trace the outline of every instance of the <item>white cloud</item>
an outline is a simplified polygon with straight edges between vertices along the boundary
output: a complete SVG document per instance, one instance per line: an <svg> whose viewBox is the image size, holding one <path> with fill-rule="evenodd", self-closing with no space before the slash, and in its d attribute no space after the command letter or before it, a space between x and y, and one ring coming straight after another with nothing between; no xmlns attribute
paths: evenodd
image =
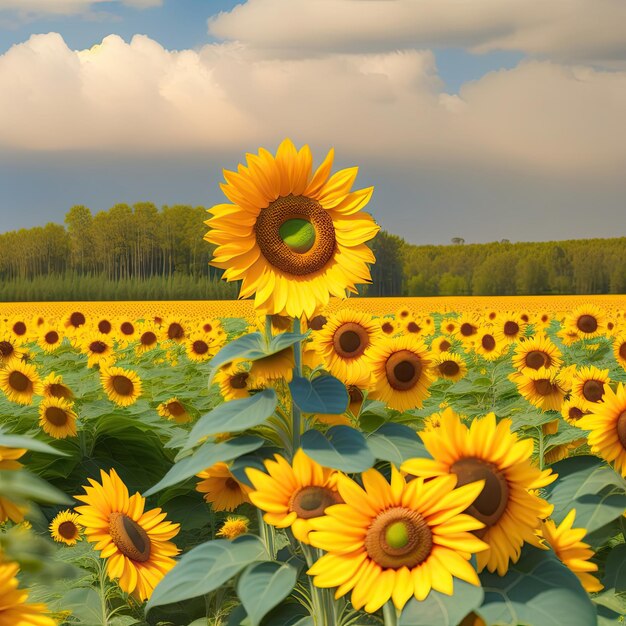
<svg viewBox="0 0 626 626"><path fill-rule="evenodd" d="M46 14L59 15L71 15L89 12L92 9L104 2L118 2L125 5L137 8L147 8L161 5L163 0L0 0L0 11L7 11L16 12L21 15L42 15Z"/></svg>
<svg viewBox="0 0 626 626"><path fill-rule="evenodd" d="M249 0L227 12L223 12L209 19L209 32L220 39L241 41L274 54L333 51L350 52L395 49L399 47L434 47L457 46L480 52L499 49L516 50L563 60L602 62L626 61L626 3L622 0L292 0Z"/></svg>
<svg viewBox="0 0 626 626"><path fill-rule="evenodd" d="M316 58L286 59L258 58L257 52L241 44L213 44L196 51L170 52L146 36L136 36L129 44L113 34L91 50L71 51L58 33L33 36L0 57L0 149L27 151L75 150L159 154L254 150L261 144L273 149L284 136L291 136L297 144L307 142L319 150L334 145L340 158L402 165L406 172L428 164L443 168L461 165L538 172L547 176L619 176L626 164L626 131L622 114L626 107L626 72L608 72L536 61L526 62L511 70L494 72L463 86L458 95L445 94L431 51L398 51L375 54L331 54Z"/></svg>

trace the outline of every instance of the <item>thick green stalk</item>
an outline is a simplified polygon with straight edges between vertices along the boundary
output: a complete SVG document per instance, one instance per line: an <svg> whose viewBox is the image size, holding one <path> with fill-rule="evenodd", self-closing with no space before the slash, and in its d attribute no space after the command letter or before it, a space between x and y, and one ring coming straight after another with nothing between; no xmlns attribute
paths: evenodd
<svg viewBox="0 0 626 626"><path fill-rule="evenodd" d="M390 599L383 607L383 612L384 622L385 626L398 626L399 622L399 615L392 601Z"/></svg>
<svg viewBox="0 0 626 626"><path fill-rule="evenodd" d="M259 509L257 509L258 522L259 526L259 532L264 543L269 556L273 561L276 557L275 535L273 526L266 524L263 518L263 512Z"/></svg>
<svg viewBox="0 0 626 626"><path fill-rule="evenodd" d="M296 405L292 397L292 454L294 454L300 446L301 428L301 411ZM293 377L302 377L302 347L300 342L293 345L294 355L294 360ZM293 332L299 334L301 329L299 318L294 318Z"/></svg>

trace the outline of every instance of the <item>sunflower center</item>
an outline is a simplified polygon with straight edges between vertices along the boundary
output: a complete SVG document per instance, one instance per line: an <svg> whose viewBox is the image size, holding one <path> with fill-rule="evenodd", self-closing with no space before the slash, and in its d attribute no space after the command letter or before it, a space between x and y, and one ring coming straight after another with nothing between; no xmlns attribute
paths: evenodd
<svg viewBox="0 0 626 626"><path fill-rule="evenodd" d="M308 327L315 331L319 331L325 326L327 322L327 318L323 315L319 315L315 316L308 322Z"/></svg>
<svg viewBox="0 0 626 626"><path fill-rule="evenodd" d="M52 345L58 342L59 338L59 334L55 331L50 331L45 334L44 338L45 342Z"/></svg>
<svg viewBox="0 0 626 626"><path fill-rule="evenodd" d="M85 324L86 320L85 316L80 312L73 312L70 316L70 321L71 325L77 328Z"/></svg>
<svg viewBox="0 0 626 626"><path fill-rule="evenodd" d="M417 383L421 375L423 367L421 360L418 355L408 350L400 350L391 355L387 360L385 365L386 375L389 383L392 388L400 391L405 391L413 388Z"/></svg>
<svg viewBox="0 0 626 626"><path fill-rule="evenodd" d="M208 344L205 342L201 340L196 340L193 344L193 351L195 354L202 355L206 354L209 350Z"/></svg>
<svg viewBox="0 0 626 626"><path fill-rule="evenodd" d="M552 394L555 390L555 386L551 382L549 379L539 379L534 381L534 388L537 393L542 396L548 396Z"/></svg>
<svg viewBox="0 0 626 626"><path fill-rule="evenodd" d="M336 353L340 356L347 359L356 358L362 355L369 344L369 336L365 328L358 324L352 322L348 322L343 324L338 328L333 337L333 343Z"/></svg>
<svg viewBox="0 0 626 626"><path fill-rule="evenodd" d="M622 411L617 420L616 427L619 441L623 448L626 448L626 410Z"/></svg>
<svg viewBox="0 0 626 626"><path fill-rule="evenodd" d="M66 411L59 407L51 406L46 409L45 416L48 422L49 422L55 426L61 427L67 424L68 418Z"/></svg>
<svg viewBox="0 0 626 626"><path fill-rule="evenodd" d="M526 356L525 361L527 367L537 370L541 367L549 367L550 359L544 352L535 350L529 352Z"/></svg>
<svg viewBox="0 0 626 626"><path fill-rule="evenodd" d="M416 322L412 321L407 324L406 328L408 332L413 333L419 333L421 330L421 328Z"/></svg>
<svg viewBox="0 0 626 626"><path fill-rule="evenodd" d="M154 344L157 340L157 338L154 332L150 331L146 331L141 335L140 342L142 345L147 346Z"/></svg>
<svg viewBox="0 0 626 626"><path fill-rule="evenodd" d="M591 315L581 315L577 320L577 326L580 331L587 333L592 333L596 331L598 327L598 323L596 318Z"/></svg>
<svg viewBox="0 0 626 626"><path fill-rule="evenodd" d="M584 415L582 410L576 407L570 407L568 412L568 416L570 420L576 421L578 420Z"/></svg>
<svg viewBox="0 0 626 626"><path fill-rule="evenodd" d="M322 516L326 508L332 505L344 502L339 493L326 487L313 485L306 486L293 493L289 501L289 511L296 512L299 519L309 519Z"/></svg>
<svg viewBox="0 0 626 626"><path fill-rule="evenodd" d="M444 340L440 343L439 347L440 351L442 351L446 352L451 348L451 344L449 341L445 340Z"/></svg>
<svg viewBox="0 0 626 626"><path fill-rule="evenodd" d="M485 480L484 488L476 499L466 512L478 519L488 527L495 525L506 510L509 498L509 487L505 477L494 464L474 457L468 457L456 461L451 467L451 472L457 475L457 488L479 480Z"/></svg>
<svg viewBox="0 0 626 626"><path fill-rule="evenodd" d="M234 375L230 378L230 386L235 389L242 389L246 388L249 375L247 372L241 372Z"/></svg>
<svg viewBox="0 0 626 626"><path fill-rule="evenodd" d="M12 371L9 376L8 380L10 387L16 391L21 392L26 391L31 383L30 379L26 375L21 372L17 371Z"/></svg>
<svg viewBox="0 0 626 626"><path fill-rule="evenodd" d="M12 344L10 342L6 341L1 341L0 344L0 356L5 357L5 358L9 356L14 352L14 348Z"/></svg>
<svg viewBox="0 0 626 626"><path fill-rule="evenodd" d="M20 336L25 334L27 329L25 323L20 321L16 322L13 326L13 330L14 334Z"/></svg>
<svg viewBox="0 0 626 626"><path fill-rule="evenodd" d="M620 346L618 353L621 358L626 360L626 342L623 342Z"/></svg>
<svg viewBox="0 0 626 626"><path fill-rule="evenodd" d="M271 317L271 322L273 327L277 329L282 331L286 331L290 329L293 321L293 319L287 316L279 315L274 313Z"/></svg>
<svg viewBox="0 0 626 626"><path fill-rule="evenodd" d="M386 334L390 334L394 332L394 327L392 323L388 322L384 322L381 327L382 331Z"/></svg>
<svg viewBox="0 0 626 626"><path fill-rule="evenodd" d="M589 380L584 383L582 390L583 396L590 402L598 402L603 398L604 392L603 383L599 381L595 380Z"/></svg>
<svg viewBox="0 0 626 626"><path fill-rule="evenodd" d="M225 485L226 489L233 491L239 491L240 487L238 483L234 478L230 477L227 477L225 481Z"/></svg>
<svg viewBox="0 0 626 626"><path fill-rule="evenodd" d="M141 562L145 562L150 558L151 548L150 538L144 529L136 522L126 515L118 512L112 512L109 517L109 529L111 537L113 541L122 554L134 561Z"/></svg>
<svg viewBox="0 0 626 626"><path fill-rule="evenodd" d="M68 388L61 384L56 384L54 383L49 386L49 394L54 397L59 398L71 398L71 392Z"/></svg>
<svg viewBox="0 0 626 626"><path fill-rule="evenodd" d="M458 374L460 370L459 364L452 360L448 360L443 362L439 365L439 369L441 373L445 376L454 376Z"/></svg>
<svg viewBox="0 0 626 626"><path fill-rule="evenodd" d="M471 336L477 332L477 327L470 323L466 322L462 324L460 328L460 332L463 336L467 337Z"/></svg>
<svg viewBox="0 0 626 626"><path fill-rule="evenodd" d="M74 539L78 534L78 530L76 526L73 522L69 521L63 521L59 526L57 530L58 534L65 539Z"/></svg>
<svg viewBox="0 0 626 626"><path fill-rule="evenodd" d="M132 335L134 331L134 326L129 322L123 322L120 327L121 332L125 335Z"/></svg>
<svg viewBox="0 0 626 626"><path fill-rule="evenodd" d="M516 322L512 321L505 322L503 331L505 335L510 336L514 336L518 334L520 330L519 326Z"/></svg>
<svg viewBox="0 0 626 626"><path fill-rule="evenodd" d="M134 388L132 381L128 377L121 375L115 375L111 383L114 389L119 395L123 396L127 396L132 395Z"/></svg>
<svg viewBox="0 0 626 626"><path fill-rule="evenodd" d="M178 323L174 322L175 323L170 324L168 328L168 339L179 339L183 338L184 334L184 330L182 326Z"/></svg>
<svg viewBox="0 0 626 626"><path fill-rule="evenodd" d="M315 227L307 220L299 218L294 218L286 220L279 228L279 234L284 243L293 251L300 254L306 253L313 247L316 238Z"/></svg>
<svg viewBox="0 0 626 626"><path fill-rule="evenodd" d="M496 342L493 336L489 334L487 334L482 337L481 342L482 346L486 351L490 351L494 350L496 346Z"/></svg>
<svg viewBox="0 0 626 626"><path fill-rule="evenodd" d="M424 518L416 511L403 507L393 507L381 513L376 517L368 528L364 543L365 548L370 558L383 568L388 569L398 569L402 567L413 568L423 562L429 555L433 547L432 534Z"/></svg>
<svg viewBox="0 0 626 626"><path fill-rule="evenodd" d="M112 328L112 327L111 323L107 320L101 320L98 324L97 326L99 331L103 334L107 334L111 332Z"/></svg>
<svg viewBox="0 0 626 626"><path fill-rule="evenodd" d="M351 404L354 403L359 403L363 401L364 397L363 393L357 386L351 385L348 389L349 400Z"/></svg>
<svg viewBox="0 0 626 626"><path fill-rule="evenodd" d="M107 345L103 342L98 340L98 341L91 342L89 347L92 352L96 354L102 354L106 351L107 347Z"/></svg>
<svg viewBox="0 0 626 626"><path fill-rule="evenodd" d="M261 210L255 225L256 240L261 252L268 262L281 271L293 275L303 276L319 271L329 262L335 253L336 242L333 220L327 211L315 200L310 197L289 195L278 198L267 207Z"/></svg>
<svg viewBox="0 0 626 626"><path fill-rule="evenodd" d="M167 408L170 414L174 417L178 417L182 416L185 412L185 410L181 403L177 401L173 401L168 404Z"/></svg>

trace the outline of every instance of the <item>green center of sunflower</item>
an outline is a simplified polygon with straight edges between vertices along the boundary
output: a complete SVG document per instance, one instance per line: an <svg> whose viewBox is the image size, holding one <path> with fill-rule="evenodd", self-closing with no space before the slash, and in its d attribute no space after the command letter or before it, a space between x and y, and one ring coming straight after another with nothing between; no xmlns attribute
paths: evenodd
<svg viewBox="0 0 626 626"><path fill-rule="evenodd" d="M622 447L626 449L626 410L621 412L621 413L618 417L616 424L616 428L619 441Z"/></svg>
<svg viewBox="0 0 626 626"><path fill-rule="evenodd" d="M589 380L584 383L582 390L583 396L590 402L598 402L603 398L604 392L603 384L601 381L593 380Z"/></svg>
<svg viewBox="0 0 626 626"><path fill-rule="evenodd" d="M14 348L12 344L10 342L6 341L0 341L0 356L5 357L5 358L9 356L14 352Z"/></svg>
<svg viewBox="0 0 626 626"><path fill-rule="evenodd" d="M529 352L526 356L525 361L527 367L537 370L541 367L549 367L550 361L548 355L541 351L535 350Z"/></svg>
<svg viewBox="0 0 626 626"><path fill-rule="evenodd" d="M594 316L586 314L581 316L577 319L577 326L580 331L587 333L592 333L596 331L598 326L597 320Z"/></svg>
<svg viewBox="0 0 626 626"><path fill-rule="evenodd" d="M439 366L439 370L443 376L447 376L452 377L456 376L460 372L460 367L456 361L452 360L447 360L442 362Z"/></svg>
<svg viewBox="0 0 626 626"><path fill-rule="evenodd" d="M421 375L423 367L420 357L414 353L408 350L400 350L391 355L387 360L385 366L386 375L390 386L394 389L400 391L406 391L413 388L417 383Z"/></svg>
<svg viewBox="0 0 626 626"><path fill-rule="evenodd" d="M55 426L60 427L66 425L68 418L66 411L59 407L53 406L49 406L46 410L45 414L46 420Z"/></svg>
<svg viewBox="0 0 626 626"><path fill-rule="evenodd" d="M299 519L309 519L322 516L326 508L332 505L344 502L338 492L326 487L315 485L303 487L293 493L289 501L289 512L296 512Z"/></svg>
<svg viewBox="0 0 626 626"><path fill-rule="evenodd" d="M279 228L279 235L283 242L293 251L300 254L308 252L315 243L316 235L314 226L307 220L299 218L292 218L284 222Z"/></svg>
<svg viewBox="0 0 626 626"><path fill-rule="evenodd" d="M496 524L506 509L509 499L510 492L506 478L495 465L487 461L472 457L459 459L451 466L450 471L457 475L457 488L479 480L485 480L485 484L480 494L466 512L473 516L486 525L487 529ZM483 529L482 531L474 531L478 536L482 536L487 530Z"/></svg>
<svg viewBox="0 0 626 626"><path fill-rule="evenodd" d="M433 546L432 534L428 525L422 516L416 511L403 507L393 507L382 512L373 520L368 529L364 541L364 545L369 557L384 569L398 569L403 567L414 568L428 558Z"/></svg>
<svg viewBox="0 0 626 626"><path fill-rule="evenodd" d="M59 526L57 530L58 534L65 539L70 540L76 538L78 535L78 529L74 523L70 521L63 521Z"/></svg>
<svg viewBox="0 0 626 626"><path fill-rule="evenodd" d="M145 562L150 558L151 548L150 538L144 529L136 522L126 515L118 512L112 512L109 517L109 532L114 543L122 554L134 561L141 562Z"/></svg>
<svg viewBox="0 0 626 626"><path fill-rule="evenodd" d="M12 371L9 376L8 379L9 384L12 389L18 392L22 392L26 391L29 387L31 383L30 379L26 375L21 372L17 371Z"/></svg>
<svg viewBox="0 0 626 626"><path fill-rule="evenodd" d="M134 388L132 381L128 377L121 375L114 375L112 382L112 386L116 393L122 396L127 396L132 395Z"/></svg>
<svg viewBox="0 0 626 626"><path fill-rule="evenodd" d="M481 340L481 344L484 350L489 352L495 349L496 345L496 342L493 336L489 334L484 334Z"/></svg>
<svg viewBox="0 0 626 626"><path fill-rule="evenodd" d="M260 212L254 227L257 245L267 261L280 271L291 275L304 276L321 270L334 257L336 245L335 229L332 217L316 200L305 196L295 196L291 194L277 198Z"/></svg>

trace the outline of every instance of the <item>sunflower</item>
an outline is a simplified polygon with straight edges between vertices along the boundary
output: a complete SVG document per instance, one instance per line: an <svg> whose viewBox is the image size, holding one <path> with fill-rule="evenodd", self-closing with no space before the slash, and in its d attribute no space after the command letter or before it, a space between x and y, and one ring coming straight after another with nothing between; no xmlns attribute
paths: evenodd
<svg viewBox="0 0 626 626"><path fill-rule="evenodd" d="M472 313L467 313L453 321L456 327L452 332L454 336L464 342L464 343L474 339L478 332L480 327L478 316ZM448 332L445 328L444 324L444 332Z"/></svg>
<svg viewBox="0 0 626 626"><path fill-rule="evenodd" d="M119 579L120 588L140 601L148 599L157 584L176 563L172 557L180 552L170 540L179 533L179 525L165 521L165 514L158 508L144 512L145 500L138 492L130 497L127 487L112 468L109 474L101 470L101 484L89 478L90 486L83 487L86 493L74 497L85 504L75 508L79 515L77 523L84 527L87 540L95 544L95 549L101 552L99 557L108 559L107 572L110 579Z"/></svg>
<svg viewBox="0 0 626 626"><path fill-rule="evenodd" d="M401 324L400 329L405 333L414 335L427 334L425 324L423 324L421 320L415 317L410 317Z"/></svg>
<svg viewBox="0 0 626 626"><path fill-rule="evenodd" d="M440 330L441 332L449 336L456 336L459 332L459 323L458 319L444 319L441 321ZM469 323L473 326L474 319ZM468 328L468 333L471 329ZM471 337L471 331L470 334Z"/></svg>
<svg viewBox="0 0 626 626"><path fill-rule="evenodd" d="M161 328L161 339L172 341L176 343L182 343L187 335L189 329L186 322L181 317L170 317L162 321Z"/></svg>
<svg viewBox="0 0 626 626"><path fill-rule="evenodd" d="M249 496L251 488L237 480L233 474L231 473L227 464L223 462L218 462L209 468L195 475L202 479L196 486L196 490L204 494L204 500L212 505L213 510L218 511L234 511L239 505L250 501Z"/></svg>
<svg viewBox="0 0 626 626"><path fill-rule="evenodd" d="M560 339L564 346L569 346L581 340L582 337L580 335L577 331L571 328L567 327L562 327L556 334Z"/></svg>
<svg viewBox="0 0 626 626"><path fill-rule="evenodd" d="M575 396L573 396L566 400L565 400L561 408L561 413L564 419L570 424L576 426L579 419L585 415L589 414L591 412L587 409L586 402Z"/></svg>
<svg viewBox="0 0 626 626"><path fill-rule="evenodd" d="M46 353L51 353L61 346L64 337L63 333L59 327L53 324L47 324L39 329L37 343Z"/></svg>
<svg viewBox="0 0 626 626"><path fill-rule="evenodd" d="M538 370L541 366L551 370L558 370L563 363L559 349L546 337L537 336L531 338L523 339L516 345L512 359L512 364L514 368L523 373L527 369Z"/></svg>
<svg viewBox="0 0 626 626"><path fill-rule="evenodd" d="M411 318L413 314L412 312L408 307L404 306L399 309L395 312L395 317L396 319L402 321L400 322L406 321Z"/></svg>
<svg viewBox="0 0 626 626"><path fill-rule="evenodd" d="M18 588L19 583L16 576L19 570L18 563L0 561L0 626L56 626L57 622L47 615L48 611L45 604L34 604L26 603L28 591Z"/></svg>
<svg viewBox="0 0 626 626"><path fill-rule="evenodd" d="M215 353L212 347L212 343L211 338L204 333L198 332L190 333L185 340L185 348L187 356L191 361L198 362L204 362L210 359Z"/></svg>
<svg viewBox="0 0 626 626"><path fill-rule="evenodd" d="M201 320L198 324L198 328L203 332L208 335L215 333L222 329L222 325L220 319L211 318Z"/></svg>
<svg viewBox="0 0 626 626"><path fill-rule="evenodd" d="M431 344L430 349L434 353L450 352L452 346L452 342L449 336L441 336L434 339Z"/></svg>
<svg viewBox="0 0 626 626"><path fill-rule="evenodd" d="M370 377L370 372L367 358L368 350L372 344L380 337L381 333L379 326L369 315L349 309L344 309L329 317L324 327L316 333L313 340L316 350L323 356L326 366L331 373L346 384L355 385L368 385Z"/></svg>
<svg viewBox="0 0 626 626"><path fill-rule="evenodd" d="M582 541L587 531L583 528L572 528L575 518L576 512L573 508L558 526L551 520L542 521L541 535L548 543L557 556L577 577L587 592L599 592L604 586L590 573L598 570L598 566L590 561L594 554L589 545Z"/></svg>
<svg viewBox="0 0 626 626"><path fill-rule="evenodd" d="M63 398L72 401L74 397L72 390L63 383L62 375L56 374L52 372L42 381L43 396L48 397Z"/></svg>
<svg viewBox="0 0 626 626"><path fill-rule="evenodd" d="M91 368L97 365L101 368L111 365L115 362L115 354L112 341L108 336L98 333L88 333L83 336L80 347L80 351L88 357L87 366Z"/></svg>
<svg viewBox="0 0 626 626"><path fill-rule="evenodd" d="M294 365L295 363L293 346L290 346L280 351L253 361L250 368L250 376L254 379L255 383L266 385L272 381L282 379L289 383L292 379Z"/></svg>
<svg viewBox="0 0 626 626"><path fill-rule="evenodd" d="M21 522L24 518L24 514L27 510L27 507L16 504L6 498L0 496L0 523L10 520L16 523ZM0 470L16 470L22 467L22 464L17 460L26 453L26 449L11 448L0 446Z"/></svg>
<svg viewBox="0 0 626 626"><path fill-rule="evenodd" d="M376 235L379 228L371 217L360 210L370 199L374 188L350 191L359 169L355 167L342 170L329 177L334 154L332 149L313 176L310 147L304 146L298 153L292 141L286 138L280 145L275 157L262 148L257 155L247 154L247 167L240 165L237 172L223 171L226 182L220 187L232 204L219 204L208 210L214 216L205 223L211 228L204 238L217 246L212 264L225 270L224 277L229 281L242 280L240 298L255 295L255 308L262 313L300 317L303 313L310 318L318 307L328 305L330 295L344 298L347 290L356 294L356 284L371 282L368 265L375 262L373 253L365 243Z"/></svg>
<svg viewBox="0 0 626 626"><path fill-rule="evenodd" d="M541 367L536 370L527 367L524 373L518 372L512 374L508 377L517 385L518 391L528 402L544 411L554 410L555 411L560 411L567 392L566 387L561 378L554 370Z"/></svg>
<svg viewBox="0 0 626 626"><path fill-rule="evenodd" d="M69 510L65 510L58 513L49 525L49 529L52 539L57 542L72 546L76 544L80 539L81 526L77 522L79 516L78 513Z"/></svg>
<svg viewBox="0 0 626 626"><path fill-rule="evenodd" d="M107 317L103 317L94 322L94 326L97 331L102 334L107 335L113 332L114 329L112 321Z"/></svg>
<svg viewBox="0 0 626 626"><path fill-rule="evenodd" d="M497 337L504 342L512 343L520 340L523 336L528 323L523 321L518 313L500 313L494 322Z"/></svg>
<svg viewBox="0 0 626 626"><path fill-rule="evenodd" d="M145 322L138 327L137 333L135 349L136 354L139 355L152 350L158 346L158 340L160 331L156 324L152 322Z"/></svg>
<svg viewBox="0 0 626 626"><path fill-rule="evenodd" d="M626 333L623 332L617 335L616 335L613 341L613 353L615 358L622 368L626 370Z"/></svg>
<svg viewBox="0 0 626 626"><path fill-rule="evenodd" d="M485 359L491 361L498 359L504 353L509 344L498 338L497 333L490 327L481 327L477 332L471 344L474 351Z"/></svg>
<svg viewBox="0 0 626 626"><path fill-rule="evenodd" d="M422 406L423 401L430 395L428 388L433 379L429 371L429 367L431 363L430 354L422 341L411 336L403 336L385 340L373 345L368 356L372 373L372 387L370 391L371 398L382 401L390 408L402 411Z"/></svg>
<svg viewBox="0 0 626 626"><path fill-rule="evenodd" d="M50 436L57 439L63 439L69 436L77 436L76 423L77 416L72 407L73 403L63 398L47 397L42 400L39 406L39 426Z"/></svg>
<svg viewBox="0 0 626 626"><path fill-rule="evenodd" d="M115 323L113 331L117 339L120 341L122 345L128 345L136 340L137 336L138 327L136 323L127 318L118 318Z"/></svg>
<svg viewBox="0 0 626 626"><path fill-rule="evenodd" d="M606 389L605 385L611 381L608 375L609 369L601 370L593 366L585 366L576 370L572 378L571 394L580 399L588 410L594 410L598 403L602 401Z"/></svg>
<svg viewBox="0 0 626 626"><path fill-rule="evenodd" d="M225 401L249 397L252 389L256 387L250 373L240 365L231 364L220 369L215 376L215 380L219 386L221 395Z"/></svg>
<svg viewBox="0 0 626 626"><path fill-rule="evenodd" d="M480 419L474 419L470 427L465 426L451 408L441 414L441 428L419 432L420 436L433 459L411 459L402 464L401 469L413 475L426 478L456 473L459 486L480 479L486 480L484 491L466 511L485 524L486 528L477 534L490 546L490 551L477 554L478 571L485 569L505 575L510 561L518 562L524 542L536 543L535 532L541 521L550 515L553 507L532 492L549 484L557 477L549 470L542 471L532 464L533 439L518 440L517 434L511 432L512 420L503 418L497 425L495 416L492 412Z"/></svg>
<svg viewBox="0 0 626 626"><path fill-rule="evenodd" d="M41 395L42 391L42 384L38 373L33 365L25 363L20 360L15 359L5 365L5 369L0 369L0 388L6 395L9 401L24 405L31 404L34 395Z"/></svg>
<svg viewBox="0 0 626 626"><path fill-rule="evenodd" d="M15 359L21 359L23 352L19 347L18 342L10 333L4 332L0 332L0 368Z"/></svg>
<svg viewBox="0 0 626 626"><path fill-rule="evenodd" d="M14 317L8 321L7 327L10 332L15 338L19 343L25 343L28 339L31 324L22 317Z"/></svg>
<svg viewBox="0 0 626 626"><path fill-rule="evenodd" d="M606 329L606 315L598 306L591 304L587 304L577 308L567 315L563 324L565 328L577 333L582 338L592 338L603 334Z"/></svg>
<svg viewBox="0 0 626 626"><path fill-rule="evenodd" d="M616 391L612 390L609 385L605 385L603 401L594 405L591 413L582 417L577 421L576 426L589 431L588 442L591 448L591 452L613 464L616 470L626 477L626 389L622 383L618 383Z"/></svg>
<svg viewBox="0 0 626 626"><path fill-rule="evenodd" d="M551 465L568 457L572 451L577 449L582 445L586 443L586 438L581 438L565 444L558 444L553 446L549 446L547 450L544 454L544 461L546 465Z"/></svg>
<svg viewBox="0 0 626 626"><path fill-rule="evenodd" d="M74 334L82 327L86 324L87 320L85 314L78 310L75 310L68 314L64 320L64 325L67 330L68 334Z"/></svg>
<svg viewBox="0 0 626 626"><path fill-rule="evenodd" d="M308 536L311 529L311 520L322 516L328 507L342 502L336 486L338 472L321 466L305 454L301 449L297 449L291 466L281 455L275 455L274 460L264 460L267 473L253 468L247 468L246 473L254 488L250 495L252 503L265 512L264 519L267 523L280 528L290 527L295 538L304 543L309 543Z"/></svg>
<svg viewBox="0 0 626 626"><path fill-rule="evenodd" d="M317 587L337 587L334 597L338 598L351 591L351 601L355 609L373 613L390 599L399 611L413 595L418 601L424 600L432 589L448 595L453 595L453 576L475 585L481 585L476 572L469 562L472 554L487 549L487 545L470 532L484 528L484 523L464 513L479 495L484 485L482 480L456 488L457 478L450 475L437 477L426 482L422 477L408 482L392 465L391 484L374 468L362 473L363 488L346 476L340 475L337 480L338 490L345 503L329 507L323 517L311 519L309 539L312 545L327 552L307 572Z"/></svg>
<svg viewBox="0 0 626 626"><path fill-rule="evenodd" d="M465 362L460 355L449 352L441 352L432 358L431 372L440 378L455 381L455 382L461 379L466 375L468 370Z"/></svg>
<svg viewBox="0 0 626 626"><path fill-rule="evenodd" d="M550 314L546 312L541 313L537 313L531 318L530 322L533 326L535 333L539 330L545 331L551 324L552 318Z"/></svg>
<svg viewBox="0 0 626 626"><path fill-rule="evenodd" d="M119 367L106 366L101 369L101 383L109 399L119 406L128 406L134 404L141 394L142 388L142 384L140 379L134 371L124 369Z"/></svg>
<svg viewBox="0 0 626 626"><path fill-rule="evenodd" d="M383 334L387 336L393 336L398 331L399 327L397 323L393 320L389 318L382 318L378 320L380 325L380 329Z"/></svg>
<svg viewBox="0 0 626 626"><path fill-rule="evenodd" d="M249 521L247 518L243 517L228 516L226 520L220 529L216 534L217 537L223 537L232 540L243 534L247 533L249 529Z"/></svg>
<svg viewBox="0 0 626 626"><path fill-rule="evenodd" d="M184 423L188 422L192 419L186 408L177 397L174 397L158 405L157 410L158 414L161 416L178 423Z"/></svg>

